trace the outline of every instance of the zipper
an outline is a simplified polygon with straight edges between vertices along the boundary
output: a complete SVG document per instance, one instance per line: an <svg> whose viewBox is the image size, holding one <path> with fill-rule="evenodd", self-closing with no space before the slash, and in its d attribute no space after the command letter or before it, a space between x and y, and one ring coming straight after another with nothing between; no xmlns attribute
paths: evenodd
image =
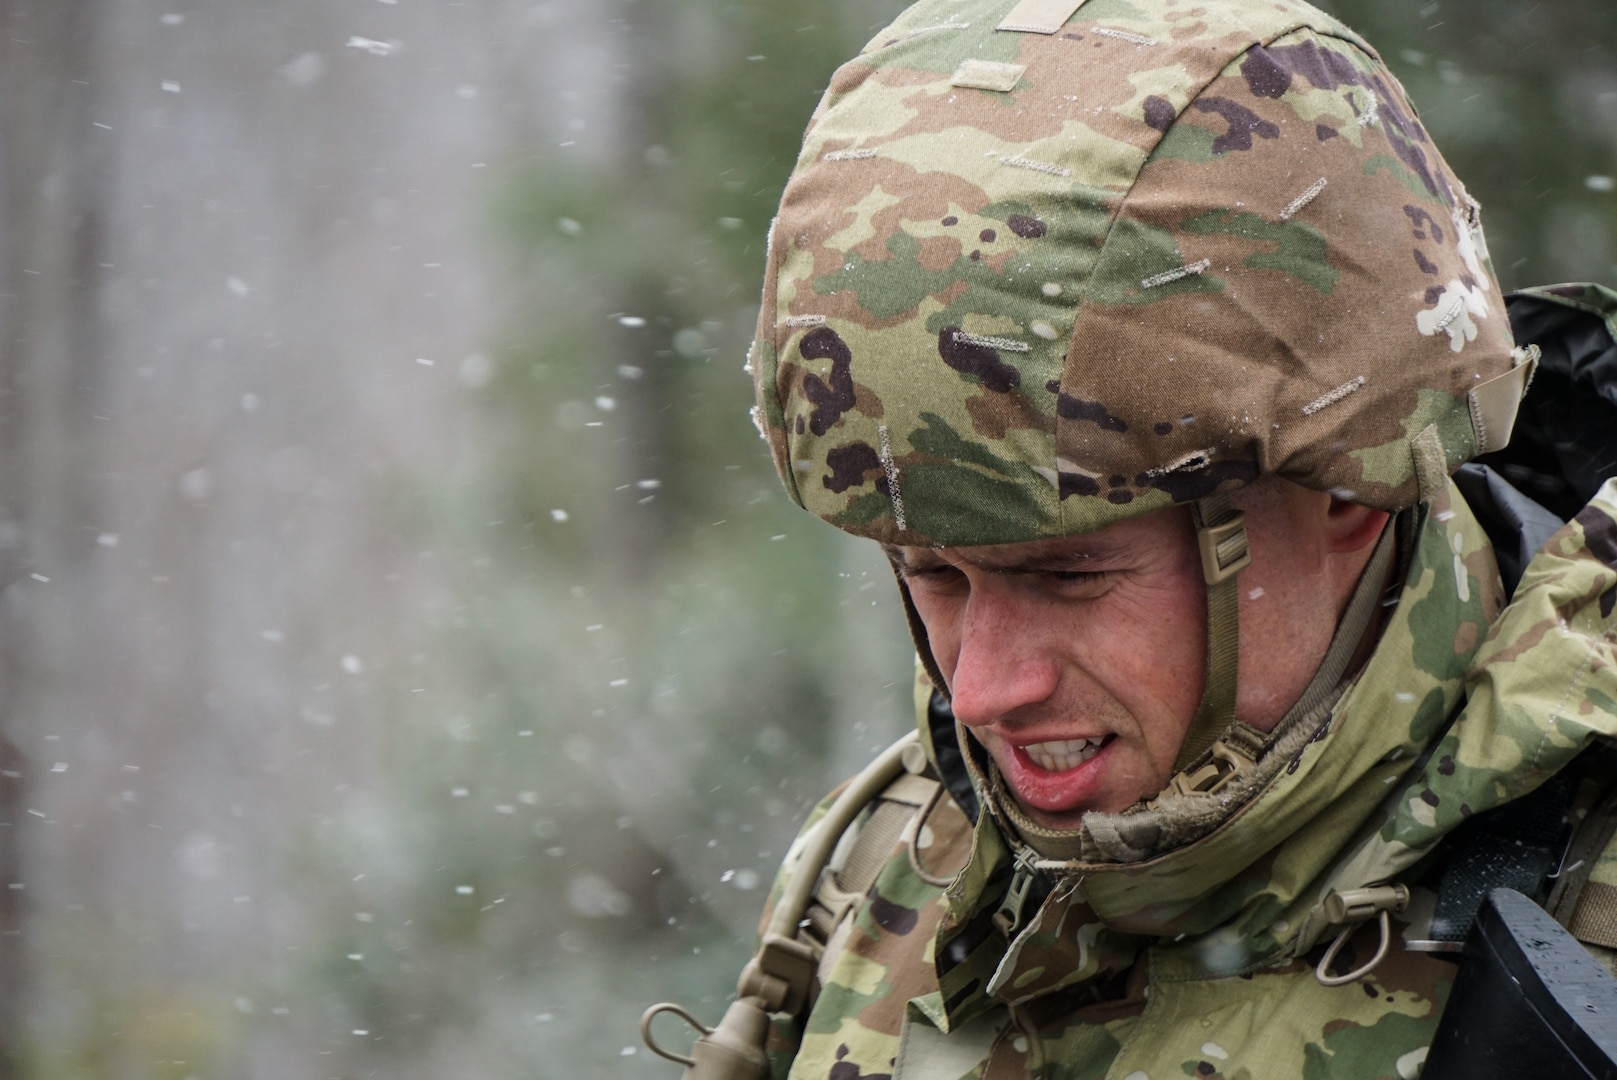
<svg viewBox="0 0 1617 1080"><path fill-rule="evenodd" d="M1013 939L1022 924L1026 902L1037 873L1036 863L1039 857L1031 848L1024 848L1016 856L1012 878L1006 893L992 919L993 923L1008 940Z"/></svg>

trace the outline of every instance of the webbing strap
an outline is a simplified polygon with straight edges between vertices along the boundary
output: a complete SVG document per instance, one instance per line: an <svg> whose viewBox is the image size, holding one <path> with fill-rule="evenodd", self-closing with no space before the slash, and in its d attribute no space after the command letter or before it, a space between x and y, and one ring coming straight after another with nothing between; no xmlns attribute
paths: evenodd
<svg viewBox="0 0 1617 1080"><path fill-rule="evenodd" d="M1617 835L1617 789L1605 788L1592 808L1579 808L1574 800L1573 820L1581 819L1576 826L1571 843L1562 857L1562 866L1544 907L1559 923L1570 928L1580 905L1581 895L1602 855ZM1597 756L1608 757L1610 752Z"/></svg>
<svg viewBox="0 0 1617 1080"><path fill-rule="evenodd" d="M1596 754L1596 775L1603 779L1603 790L1593 807L1584 814L1561 861L1561 868L1545 909L1583 943L1617 949L1617 886L1591 879L1593 871L1617 838L1617 787L1612 787L1612 775L1609 769L1601 773L1598 766L1611 763L1613 752L1608 748Z"/></svg>
<svg viewBox="0 0 1617 1080"><path fill-rule="evenodd" d="M1238 623L1238 570L1249 561L1240 512L1235 510L1228 495L1221 493L1197 501L1193 506L1193 517L1204 556L1208 612L1206 681L1202 698L1176 760L1174 772L1181 772L1201 755L1234 719L1238 671L1239 636Z"/></svg>
<svg viewBox="0 0 1617 1080"><path fill-rule="evenodd" d="M1585 887L1568 927L1571 934L1581 942L1609 948L1617 948L1617 887L1598 882L1589 882Z"/></svg>
<svg viewBox="0 0 1617 1080"><path fill-rule="evenodd" d="M789 938L794 936L812 901L821 874L842 836L869 804L905 770L902 761L906 747L918 741L918 734L912 730L893 744L850 781L806 836L785 888L773 911L765 934Z"/></svg>
<svg viewBox="0 0 1617 1080"><path fill-rule="evenodd" d="M804 919L821 946L825 945L850 904L855 904L864 898L897 845L904 828L919 810L918 806L878 798L863 823L854 826L842 866L823 876Z"/></svg>
<svg viewBox="0 0 1617 1080"><path fill-rule="evenodd" d="M817 969L822 980L845 948L855 912L870 892L884 868L902 844L909 828L920 829L918 818L929 812L940 792L941 784L928 776L906 772L899 775L871 801L866 812L844 832L827 864L815 872L816 885L798 929L797 941L810 945L818 956ZM818 994L818 981L808 988L809 1002ZM806 873L813 868L799 866L795 872Z"/></svg>

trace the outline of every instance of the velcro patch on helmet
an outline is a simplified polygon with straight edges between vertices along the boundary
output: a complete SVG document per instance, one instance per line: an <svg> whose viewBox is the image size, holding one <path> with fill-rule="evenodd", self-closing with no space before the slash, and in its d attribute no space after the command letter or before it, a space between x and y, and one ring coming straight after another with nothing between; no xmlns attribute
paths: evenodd
<svg viewBox="0 0 1617 1080"><path fill-rule="evenodd" d="M1522 400L1539 363L1540 351L1537 345L1513 352L1514 366L1509 370L1475 386L1467 394L1474 436L1479 454L1492 452L1508 446Z"/></svg>
<svg viewBox="0 0 1617 1080"><path fill-rule="evenodd" d="M1002 92L1008 92L1014 89L1027 69L1026 65L967 59L958 66L951 79L951 86Z"/></svg>
<svg viewBox="0 0 1617 1080"><path fill-rule="evenodd" d="M997 30L1052 35L1059 31L1082 5L1085 0L1021 0L996 27Z"/></svg>

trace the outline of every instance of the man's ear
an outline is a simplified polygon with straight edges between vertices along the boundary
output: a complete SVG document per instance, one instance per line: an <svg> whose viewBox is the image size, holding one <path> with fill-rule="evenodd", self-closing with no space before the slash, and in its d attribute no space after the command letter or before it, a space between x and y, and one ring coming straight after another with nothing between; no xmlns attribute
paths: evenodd
<svg viewBox="0 0 1617 1080"><path fill-rule="evenodd" d="M1362 550L1374 544L1380 537L1390 516L1389 512L1331 496L1326 510L1325 535L1328 552L1343 554Z"/></svg>

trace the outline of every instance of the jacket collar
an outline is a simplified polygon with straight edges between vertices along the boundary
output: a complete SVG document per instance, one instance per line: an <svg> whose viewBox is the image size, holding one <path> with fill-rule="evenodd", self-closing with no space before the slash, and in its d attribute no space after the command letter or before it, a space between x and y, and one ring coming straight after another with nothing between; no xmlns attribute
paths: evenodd
<svg viewBox="0 0 1617 1080"><path fill-rule="evenodd" d="M1436 818L1410 806L1430 759L1425 756L1463 700L1468 669L1504 602L1491 546L1453 486L1419 509L1403 587L1373 656L1316 730L1294 747L1274 748L1289 755L1268 781L1201 838L1139 862L1074 862L1044 876L1012 941L997 930L993 919L1016 873L1018 845L990 812L977 817L971 860L946 895L948 914L940 926L936 951L940 992L936 1020L953 1027L999 1002L1016 1003L1122 971L1149 945L1161 945L1160 961L1187 977L1239 973L1306 950L1326 927L1309 917L1343 872L1384 871L1386 859L1341 866L1341 852L1360 850L1392 818ZM1429 849L1461 816L1457 805L1451 823L1429 826L1415 845L1400 842L1402 850Z"/></svg>

